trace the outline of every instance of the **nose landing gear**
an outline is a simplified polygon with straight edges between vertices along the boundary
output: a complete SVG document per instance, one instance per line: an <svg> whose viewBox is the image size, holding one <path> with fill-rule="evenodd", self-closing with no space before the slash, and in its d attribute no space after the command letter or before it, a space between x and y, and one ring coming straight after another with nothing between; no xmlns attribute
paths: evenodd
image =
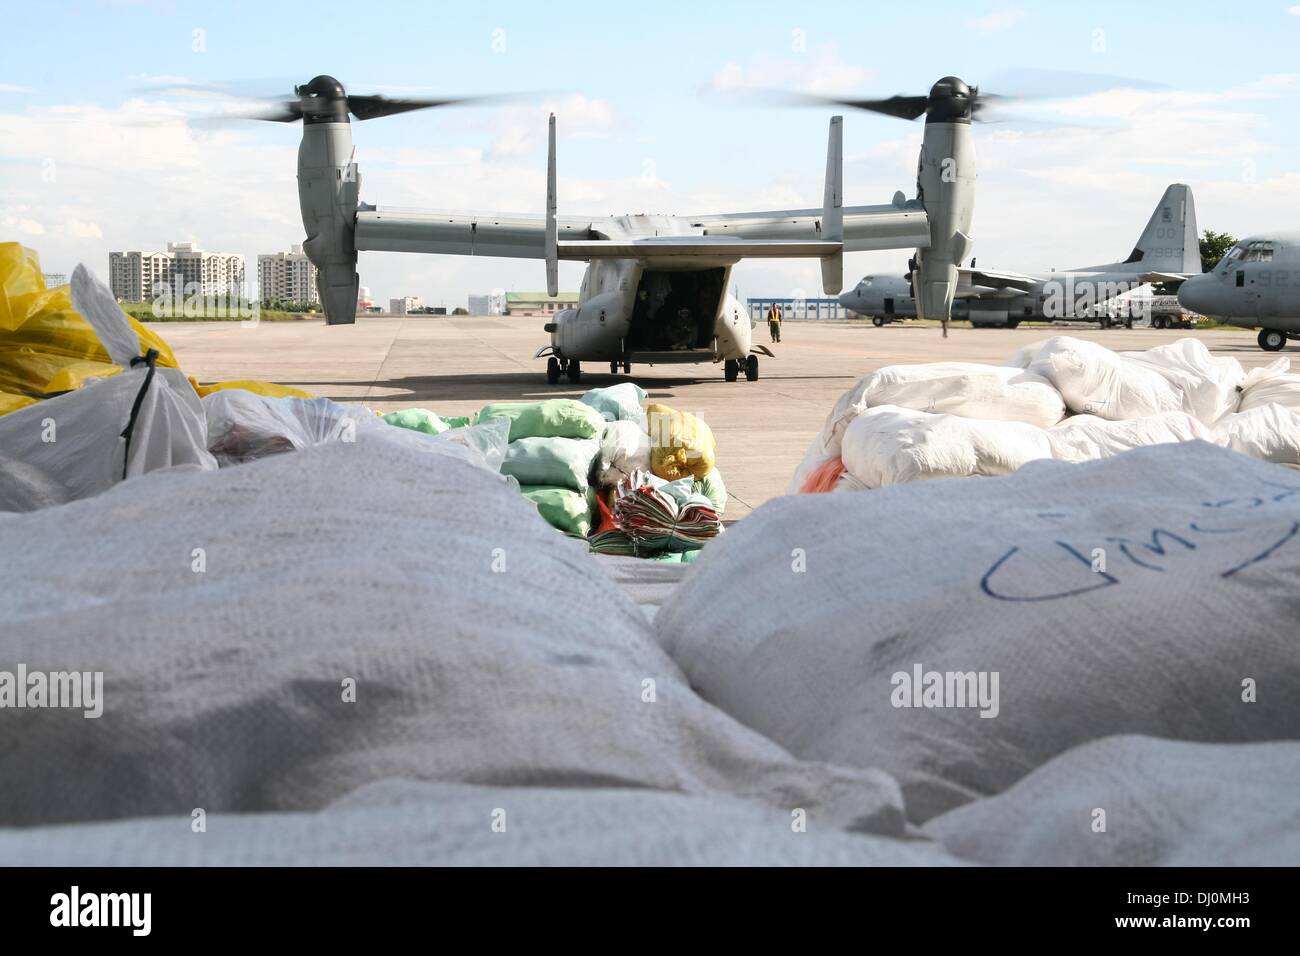
<svg viewBox="0 0 1300 956"><path fill-rule="evenodd" d="M571 384L578 384L581 380L581 372L580 363L575 360L563 360L551 355L547 361L547 370L546 374L548 384L558 384L561 374L565 376Z"/></svg>
<svg viewBox="0 0 1300 956"><path fill-rule="evenodd" d="M747 381L757 381L759 364L757 355L750 354L744 360L728 359L724 361L724 377L727 382L737 381L740 373L743 369Z"/></svg>

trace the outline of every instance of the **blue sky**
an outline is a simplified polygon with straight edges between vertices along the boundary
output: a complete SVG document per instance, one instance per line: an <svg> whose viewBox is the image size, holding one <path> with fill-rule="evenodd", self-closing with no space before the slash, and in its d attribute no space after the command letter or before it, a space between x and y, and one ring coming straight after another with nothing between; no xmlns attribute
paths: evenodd
<svg viewBox="0 0 1300 956"><path fill-rule="evenodd" d="M160 80L247 81L242 88L277 94L321 71L336 74L356 92L418 87L428 95L536 90L537 98L509 105L428 112L358 124L354 130L365 200L388 205L535 212L543 208L545 112L558 112L562 213L707 212L820 204L827 110L758 106L736 91L761 85L862 96L921 91L948 72L993 89L997 76L1023 69L1070 70L1162 84L1135 90L1093 88L1090 95L1037 107L1037 123L984 126L977 131L980 172L974 239L982 264L1025 269L1080 265L1126 254L1168 181L1192 184L1202 227L1248 233L1300 220L1300 165L1294 109L1300 89L1300 2L1230 4L1042 3L756 3L560 4L68 2L48 4L0 35L0 239L19 239L39 251L48 270L67 271L80 260L103 273L109 249L161 247L168 239L196 239L206 247L254 255L302 240L293 176L298 127L272 124L196 128L179 120L213 103L138 92ZM359 271L377 299L407 293L457 306L468 292L541 287L544 271L538 262L363 254ZM910 192L921 126L852 111L846 115L846 199L851 203L885 203L897 188ZM816 264L766 261L737 267L741 295L817 292ZM850 255L849 274L897 268L905 252ZM566 265L563 284L575 288L581 267Z"/></svg>

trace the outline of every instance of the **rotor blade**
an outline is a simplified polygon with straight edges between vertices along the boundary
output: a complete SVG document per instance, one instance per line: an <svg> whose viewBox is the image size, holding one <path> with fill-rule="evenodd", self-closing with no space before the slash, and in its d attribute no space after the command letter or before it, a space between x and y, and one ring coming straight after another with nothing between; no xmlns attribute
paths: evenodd
<svg viewBox="0 0 1300 956"><path fill-rule="evenodd" d="M264 109L225 112L195 119L200 122L207 121L222 122L228 120L255 120L285 123L297 121L302 118L303 110L298 100L284 100L277 103L268 104Z"/></svg>
<svg viewBox="0 0 1300 956"><path fill-rule="evenodd" d="M989 86L1012 91L1011 99L1063 99L1080 97L1117 89L1156 90L1168 88L1164 83L1114 75L1046 69L1016 69L999 73L987 80Z"/></svg>
<svg viewBox="0 0 1300 956"><path fill-rule="evenodd" d="M380 95L348 95L349 110L361 121L422 109L471 104L481 104L515 98L510 93L489 95L440 98L393 98Z"/></svg>
<svg viewBox="0 0 1300 956"><path fill-rule="evenodd" d="M983 123L1000 123L1019 119L1015 114L1007 112L1009 107L1020 102L1025 98L1019 96L977 92L972 104L972 117L975 121Z"/></svg>
<svg viewBox="0 0 1300 956"><path fill-rule="evenodd" d="M887 99L853 99L824 96L816 94L784 91L766 91L769 97L783 101L788 105L809 105L843 107L872 111L907 120L913 120L925 114L927 96L916 96L896 95Z"/></svg>
<svg viewBox="0 0 1300 956"><path fill-rule="evenodd" d="M186 96L206 95L241 100L271 99L292 94L295 86L306 81L302 75L276 77L252 78L218 81L194 80L182 77L158 77L140 76L132 78L145 81L145 85L133 88L128 92L137 95Z"/></svg>
<svg viewBox="0 0 1300 956"><path fill-rule="evenodd" d="M896 95L887 99L869 100L836 100L840 104L849 107L876 112L906 120L914 120L925 114L927 102L927 96L914 96Z"/></svg>

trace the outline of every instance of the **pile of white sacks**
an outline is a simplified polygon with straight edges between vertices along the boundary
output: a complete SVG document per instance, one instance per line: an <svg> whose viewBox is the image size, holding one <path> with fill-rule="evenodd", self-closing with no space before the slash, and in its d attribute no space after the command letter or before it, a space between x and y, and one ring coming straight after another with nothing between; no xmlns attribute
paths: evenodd
<svg viewBox="0 0 1300 956"><path fill-rule="evenodd" d="M839 399L793 477L789 492L874 489L929 478L1008 475L1037 458L1074 462L1106 458L1137 447L1200 439L1270 462L1300 466L1300 374L1290 372L1287 358L1247 373L1237 358L1212 355L1200 339L1186 338L1142 352L1114 352L1096 343L1060 335L1019 350L1005 366L952 362L884 367L863 377Z"/></svg>

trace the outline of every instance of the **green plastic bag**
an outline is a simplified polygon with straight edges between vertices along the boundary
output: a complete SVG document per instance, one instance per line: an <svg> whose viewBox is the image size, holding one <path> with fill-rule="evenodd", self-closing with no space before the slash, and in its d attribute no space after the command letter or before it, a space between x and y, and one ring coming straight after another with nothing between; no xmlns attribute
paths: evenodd
<svg viewBox="0 0 1300 956"><path fill-rule="evenodd" d="M568 534L585 539L591 527L592 506L588 493L560 487L522 485L521 491L525 497L534 503L539 513L549 524Z"/></svg>
<svg viewBox="0 0 1300 956"><path fill-rule="evenodd" d="M701 479L696 479L693 486L693 491L702 494L709 499L719 517L723 515L729 499L728 493L719 470L715 467Z"/></svg>
<svg viewBox="0 0 1300 956"><path fill-rule="evenodd" d="M589 485L588 478L593 461L599 453L601 443L596 439L582 439L531 437L514 440L508 445L505 459L501 467L501 473L514 476L521 485L562 487L584 492Z"/></svg>
<svg viewBox="0 0 1300 956"><path fill-rule="evenodd" d="M494 418L508 418L511 422L509 440L513 442L521 438L536 437L558 437L584 439L599 436L605 424L603 416L593 408L573 399L552 399L534 403L502 402L487 405L479 413L477 420L480 424Z"/></svg>
<svg viewBox="0 0 1300 956"><path fill-rule="evenodd" d="M456 426L429 410L421 408L409 408L403 410L386 413L382 417L387 424L433 435L440 434Z"/></svg>
<svg viewBox="0 0 1300 956"><path fill-rule="evenodd" d="M696 548L678 552L663 552L652 555L651 560L667 563L694 563L697 559L703 548Z"/></svg>

